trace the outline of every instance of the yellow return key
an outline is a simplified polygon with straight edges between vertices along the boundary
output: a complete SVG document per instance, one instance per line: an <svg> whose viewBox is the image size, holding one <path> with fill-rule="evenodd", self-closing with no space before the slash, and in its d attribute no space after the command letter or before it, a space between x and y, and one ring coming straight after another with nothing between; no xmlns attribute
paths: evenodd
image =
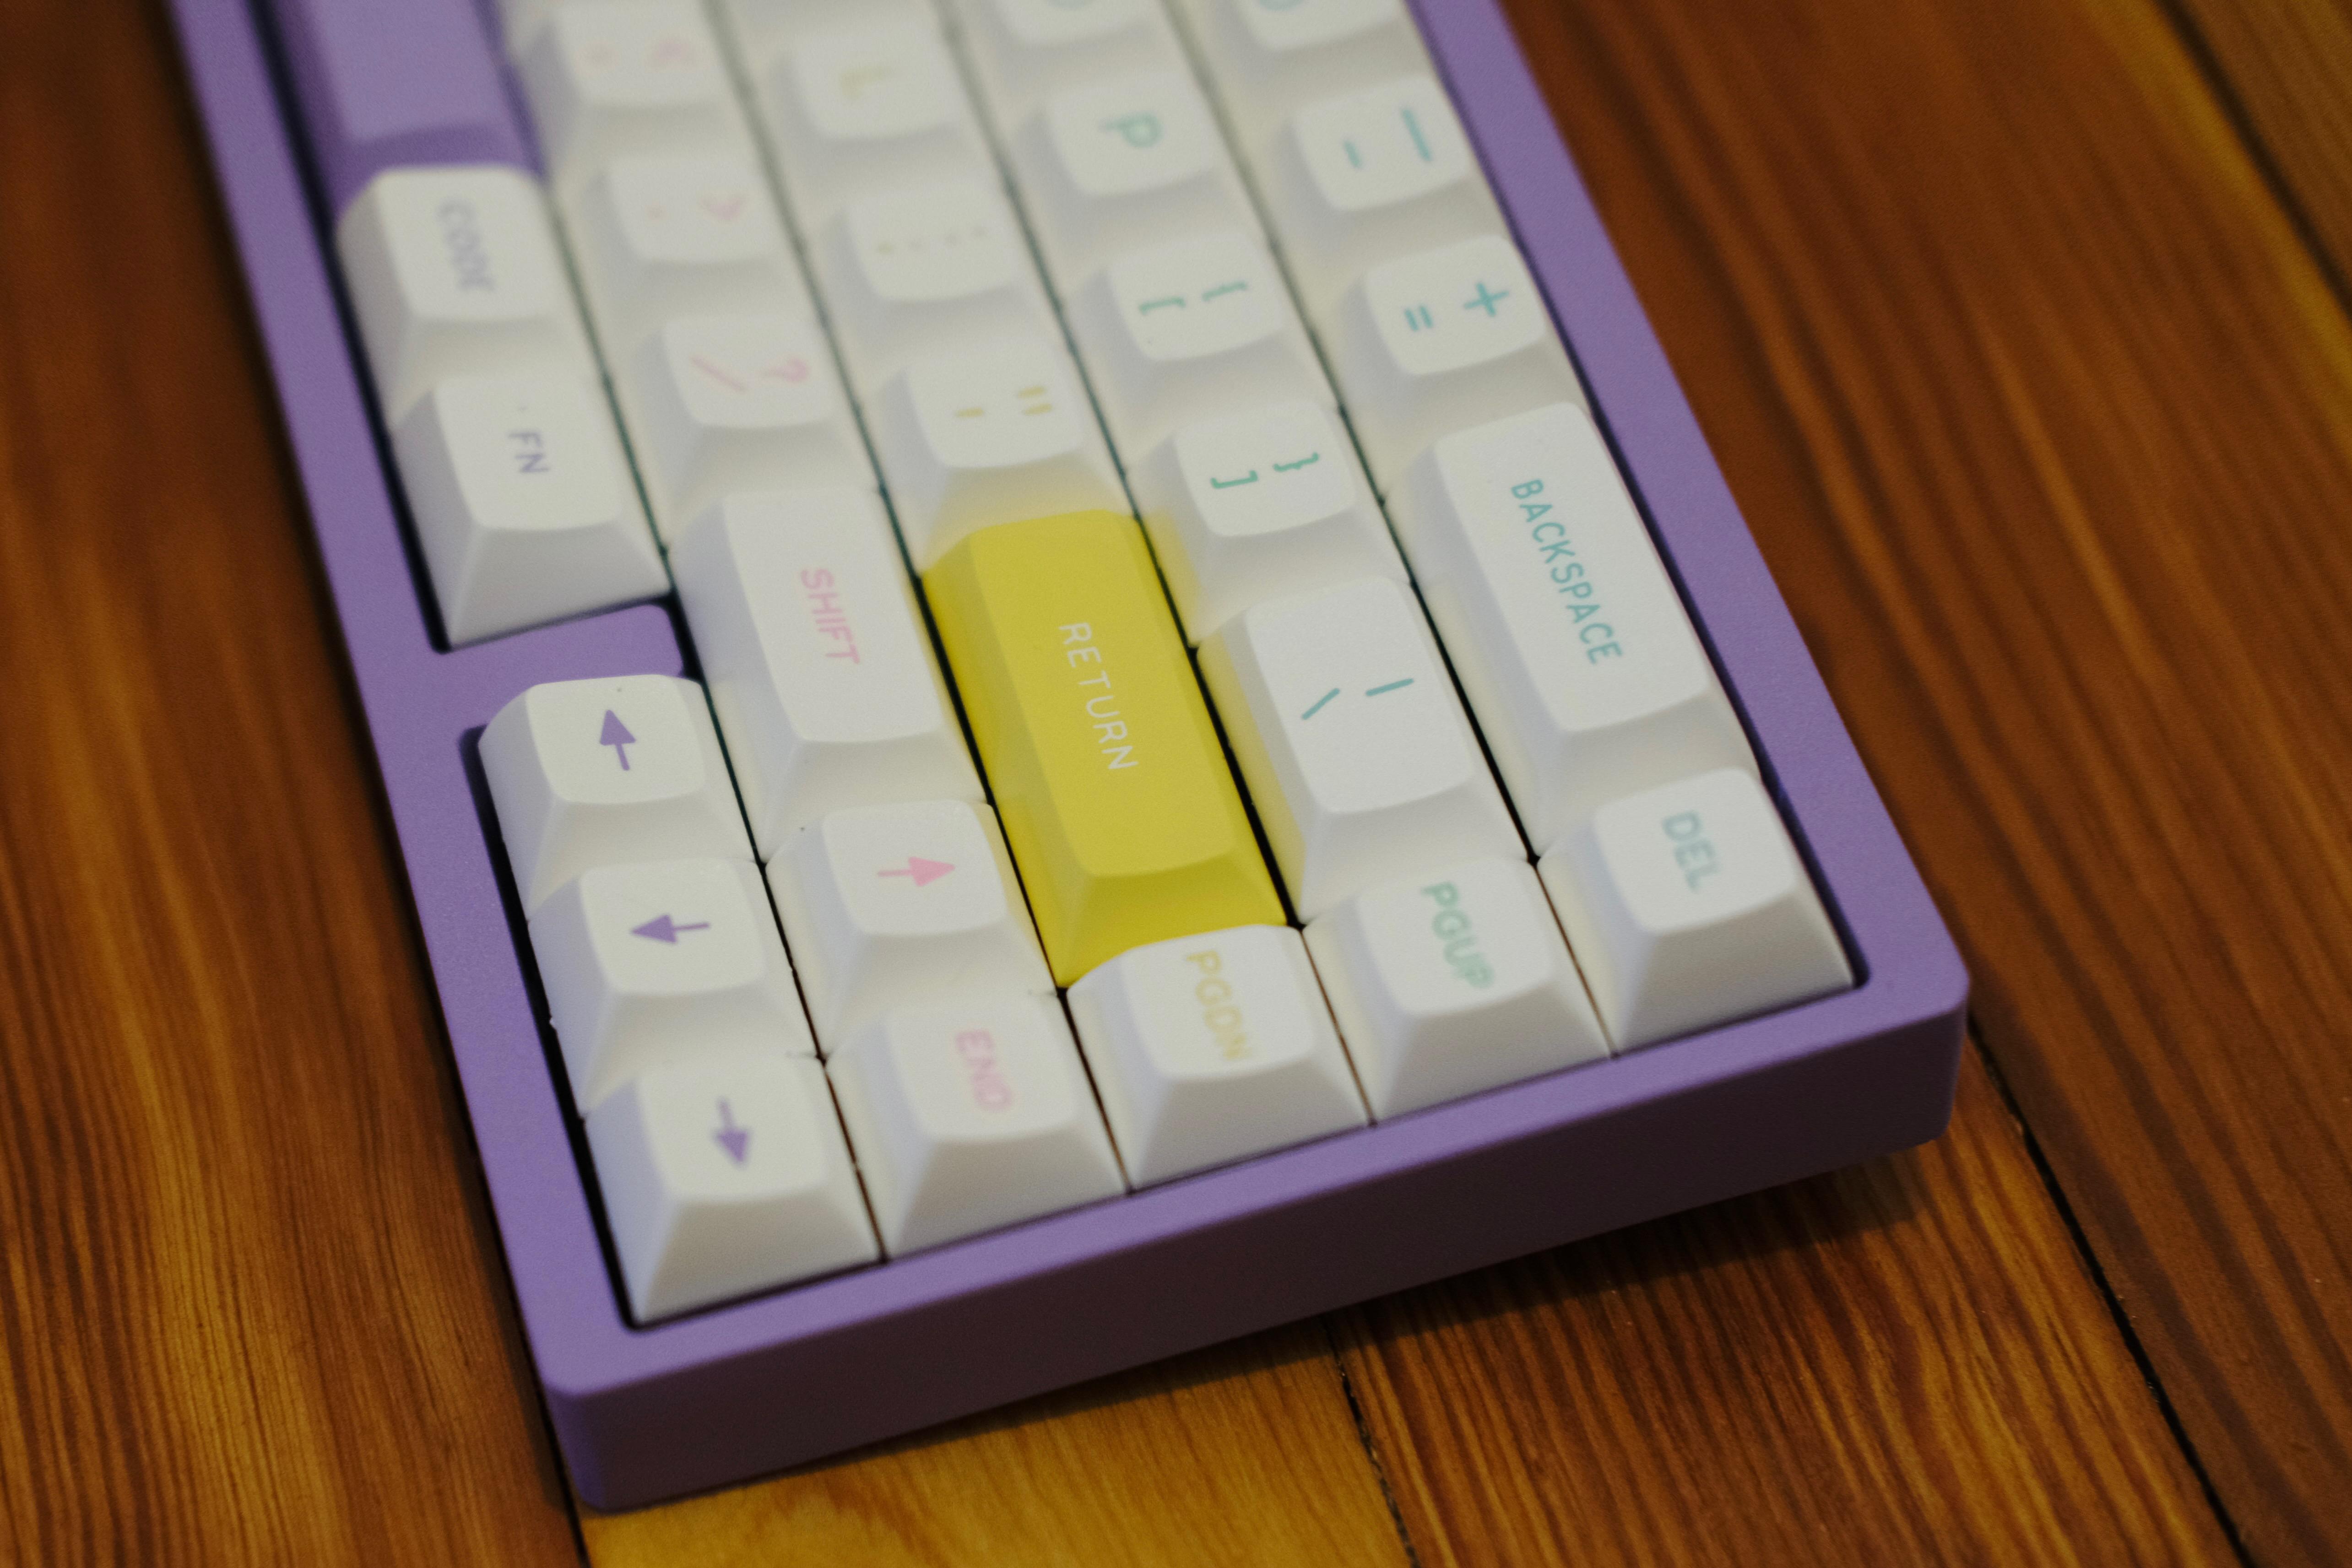
<svg viewBox="0 0 2352 1568"><path fill-rule="evenodd" d="M924 584L1055 980L1065 986L1126 950L1154 941L1250 924L1283 924L1285 916L1137 522L1107 511L1088 511L991 527L963 539L924 575Z"/></svg>

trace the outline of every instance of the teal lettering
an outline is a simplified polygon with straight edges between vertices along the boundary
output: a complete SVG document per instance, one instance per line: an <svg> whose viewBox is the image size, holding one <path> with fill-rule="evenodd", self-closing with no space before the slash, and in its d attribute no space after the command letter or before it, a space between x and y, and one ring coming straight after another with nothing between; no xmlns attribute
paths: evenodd
<svg viewBox="0 0 2352 1568"><path fill-rule="evenodd" d="M1149 111L1111 118L1101 122L1098 129L1117 134L1132 148L1144 149L1156 145L1162 134L1162 123L1158 116Z"/></svg>

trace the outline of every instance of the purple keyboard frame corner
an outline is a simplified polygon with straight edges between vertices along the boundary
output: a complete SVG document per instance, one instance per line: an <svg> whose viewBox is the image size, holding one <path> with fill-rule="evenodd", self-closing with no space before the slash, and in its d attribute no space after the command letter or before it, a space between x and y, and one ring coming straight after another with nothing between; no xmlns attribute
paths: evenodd
<svg viewBox="0 0 2352 1568"><path fill-rule="evenodd" d="M683 667L666 610L642 605L452 652L435 647L290 128L247 0L173 0L173 8L385 786L521 1315L562 1449L582 1497L602 1508L632 1506L753 1476L1029 1395L1611 1228L1898 1150L1937 1136L1950 1116L1968 986L1960 959L1858 758L1709 452L1495 0L1416 0L1426 36L1618 450L1858 960L1863 982L1850 992L997 1233L642 1330L629 1325L616 1299L464 757L466 737L529 684ZM322 84L323 66L293 39L286 64L306 97L333 87L360 100L422 78L481 107L505 93L495 68L404 56L393 1L309 0L395 57L378 78ZM500 110L472 141L410 131L397 100L359 104L375 135L315 150L318 177L337 206L379 167L496 152L525 163L530 152ZM434 11L472 0L408 0Z"/></svg>

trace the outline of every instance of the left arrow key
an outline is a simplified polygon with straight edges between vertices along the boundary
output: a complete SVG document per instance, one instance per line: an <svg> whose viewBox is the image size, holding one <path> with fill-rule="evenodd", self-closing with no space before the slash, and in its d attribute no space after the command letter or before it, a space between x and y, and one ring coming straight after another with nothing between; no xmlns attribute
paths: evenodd
<svg viewBox="0 0 2352 1568"><path fill-rule="evenodd" d="M576 1104L584 1114L633 1078L653 1068L745 1049L811 1056L815 1050L758 869L749 861L704 858L593 868L556 892L530 920L530 933Z"/></svg>
<svg viewBox="0 0 2352 1568"><path fill-rule="evenodd" d="M631 928L631 935L675 946L681 933L711 929L709 921L678 922L665 913Z"/></svg>

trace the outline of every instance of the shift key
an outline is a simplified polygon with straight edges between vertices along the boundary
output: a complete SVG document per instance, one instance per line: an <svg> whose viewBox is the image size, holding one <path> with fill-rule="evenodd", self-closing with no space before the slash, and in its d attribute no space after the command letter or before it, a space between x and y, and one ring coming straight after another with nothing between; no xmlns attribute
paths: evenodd
<svg viewBox="0 0 2352 1568"><path fill-rule="evenodd" d="M1283 924L1285 916L1138 524L1112 513L1093 510L1002 525L968 536L925 574L925 587L1055 980L1066 986L1128 949L1160 940L1251 924Z"/></svg>

